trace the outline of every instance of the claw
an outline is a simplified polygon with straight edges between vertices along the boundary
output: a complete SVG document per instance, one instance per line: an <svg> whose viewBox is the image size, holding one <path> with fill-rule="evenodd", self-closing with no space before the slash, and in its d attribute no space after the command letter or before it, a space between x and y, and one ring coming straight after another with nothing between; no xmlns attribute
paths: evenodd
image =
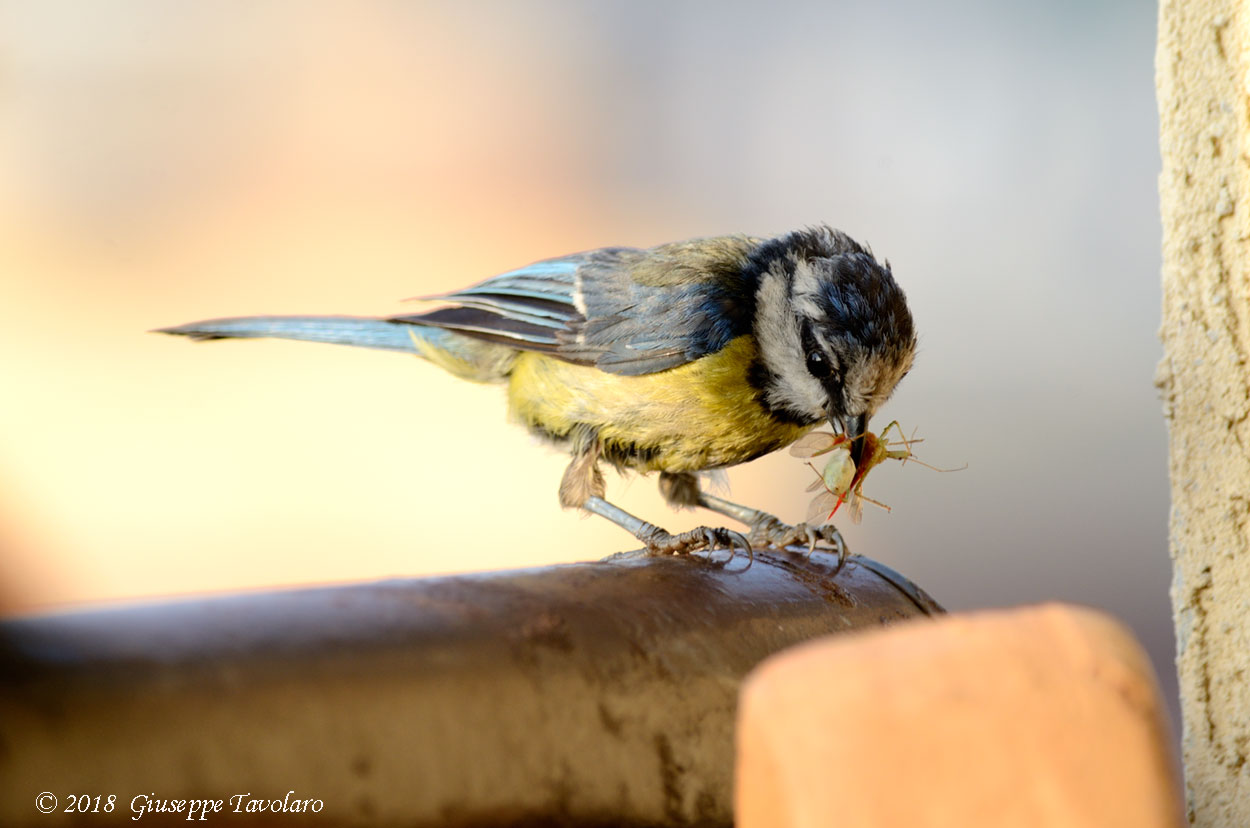
<svg viewBox="0 0 1250 828"><path fill-rule="evenodd" d="M782 548L801 543L806 545L808 555L812 554L822 542L828 544L831 550L836 550L839 559L838 570L843 566L849 554L845 542L837 528L830 524L815 526L802 523L792 526L785 524L770 515L766 518L753 526L750 537L758 545Z"/></svg>
<svg viewBox="0 0 1250 828"><path fill-rule="evenodd" d="M728 550L732 558L739 546L746 553L753 558L751 545L747 538L741 534L724 528L714 528L705 526L675 535L657 527L648 537L643 539L650 553L655 555L684 554L702 549L710 551L720 548Z"/></svg>
<svg viewBox="0 0 1250 828"><path fill-rule="evenodd" d="M838 551L838 563L833 574L837 574L844 566L849 555L849 550L839 532L835 538Z"/></svg>
<svg viewBox="0 0 1250 828"><path fill-rule="evenodd" d="M737 548L741 548L742 552L747 556L749 563L753 563L754 559L754 555L752 547L748 538L740 533L728 530L720 530L728 541L727 547L730 552L730 561L734 557Z"/></svg>
<svg viewBox="0 0 1250 828"><path fill-rule="evenodd" d="M808 556L810 557L814 553L819 537L816 531L811 526L804 526L808 539Z"/></svg>

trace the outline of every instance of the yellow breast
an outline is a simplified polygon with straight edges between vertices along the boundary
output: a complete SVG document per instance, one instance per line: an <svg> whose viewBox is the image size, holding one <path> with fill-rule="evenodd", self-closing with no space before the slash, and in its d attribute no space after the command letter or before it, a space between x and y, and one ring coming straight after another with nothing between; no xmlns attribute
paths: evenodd
<svg viewBox="0 0 1250 828"><path fill-rule="evenodd" d="M620 465L643 471L691 472L740 463L787 445L811 428L778 421L760 406L746 375L756 355L754 338L742 335L720 351L674 369L642 376L620 376L589 366L575 365L535 351L518 353L509 381L509 403L512 416L527 426L546 434L562 438L580 424L595 428L605 446L605 456Z"/></svg>

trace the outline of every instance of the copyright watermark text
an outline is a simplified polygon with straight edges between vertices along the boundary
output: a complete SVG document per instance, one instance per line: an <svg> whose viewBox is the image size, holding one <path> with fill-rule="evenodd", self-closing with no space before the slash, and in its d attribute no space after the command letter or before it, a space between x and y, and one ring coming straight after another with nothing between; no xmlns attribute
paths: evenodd
<svg viewBox="0 0 1250 828"><path fill-rule="evenodd" d="M131 820L139 820L146 814L172 814L185 815L186 820L204 821L216 813L292 814L320 813L325 805L320 798L299 798L293 789L280 798L254 796L251 792L235 794L225 799L174 799L160 797L155 793L133 795L128 804ZM45 791L37 795L35 802L36 809L42 813L60 812L77 814L98 813L112 813L127 806L116 794L102 794L70 793L59 799L54 793Z"/></svg>

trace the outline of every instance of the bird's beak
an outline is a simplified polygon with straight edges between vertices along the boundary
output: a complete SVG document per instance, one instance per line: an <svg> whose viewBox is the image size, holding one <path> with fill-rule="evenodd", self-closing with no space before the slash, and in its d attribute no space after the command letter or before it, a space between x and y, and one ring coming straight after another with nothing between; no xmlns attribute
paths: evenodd
<svg viewBox="0 0 1250 828"><path fill-rule="evenodd" d="M866 443L865 436L867 432L868 419L866 415L844 417L845 433L851 439L850 456L857 469L860 465Z"/></svg>

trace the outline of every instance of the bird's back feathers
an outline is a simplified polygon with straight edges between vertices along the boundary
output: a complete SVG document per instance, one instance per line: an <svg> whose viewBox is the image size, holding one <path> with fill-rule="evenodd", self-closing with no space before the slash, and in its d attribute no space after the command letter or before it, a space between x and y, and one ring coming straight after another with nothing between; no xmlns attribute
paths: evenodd
<svg viewBox="0 0 1250 828"><path fill-rule="evenodd" d="M572 363L593 365L606 372L624 375L641 375L674 368L720 350L733 338L750 332L755 284L744 276L749 254L758 241L737 235L662 245L651 249L609 248L539 262L434 299L454 303L430 312L392 317L391 321L436 326L523 350L542 351Z"/></svg>

